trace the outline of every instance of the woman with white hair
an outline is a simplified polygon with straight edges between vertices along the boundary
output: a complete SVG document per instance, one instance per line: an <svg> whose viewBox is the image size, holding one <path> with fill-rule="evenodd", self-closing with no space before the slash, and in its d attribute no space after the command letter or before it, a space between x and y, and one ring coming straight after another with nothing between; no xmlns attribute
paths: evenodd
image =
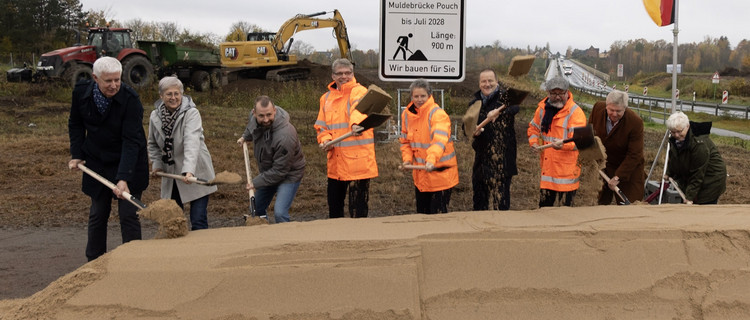
<svg viewBox="0 0 750 320"><path fill-rule="evenodd" d="M149 123L148 148L149 157L152 163L152 176L161 171L172 174L179 174L185 177L181 180L162 178L161 185L161 199L174 199L181 208L184 203L190 203L190 221L192 230L204 229L208 228L207 213L208 195L216 191L217 186L210 186L191 184L188 178L196 176L206 180L211 180L215 178L211 156L205 144L204 140L201 116L190 96L183 95L184 87L181 81L176 77L165 77L159 81L159 92L160 98L155 103L155 110L151 113Z"/></svg>
<svg viewBox="0 0 750 320"><path fill-rule="evenodd" d="M669 141L670 145L669 158L665 179L672 177L676 182L685 195L688 204L716 204L720 195L725 191L727 174L724 162L715 145L709 137L710 124L690 122L686 114L677 111L669 117L666 122L667 127L671 134Z"/></svg>

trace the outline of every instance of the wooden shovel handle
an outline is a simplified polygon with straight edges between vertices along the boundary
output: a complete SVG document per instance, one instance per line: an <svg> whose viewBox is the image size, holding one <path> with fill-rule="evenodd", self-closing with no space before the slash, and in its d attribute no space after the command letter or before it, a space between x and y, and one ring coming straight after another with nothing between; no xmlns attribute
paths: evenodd
<svg viewBox="0 0 750 320"><path fill-rule="evenodd" d="M183 175L164 173L166 172L157 171L156 174L157 175L168 178L179 180L183 180L184 176ZM188 181L199 184L203 184L205 185L210 183L206 180L195 177L191 177L187 179L189 180Z"/></svg>
<svg viewBox="0 0 750 320"><path fill-rule="evenodd" d="M357 133L364 131L364 130L365 129L357 131L353 130L334 139L327 142L326 143L326 147L340 142L347 138L348 138Z"/></svg>
<svg viewBox="0 0 750 320"><path fill-rule="evenodd" d="M614 189L616 190L614 190L624 203L628 205L632 203L629 200L621 190L619 187L615 186ZM598 170L603 179L608 183L609 183L611 179L601 170Z"/></svg>
<svg viewBox="0 0 750 320"><path fill-rule="evenodd" d="M668 177L670 182L675 188L685 203L687 203L689 202L686 196L672 177Z"/></svg>
<svg viewBox="0 0 750 320"><path fill-rule="evenodd" d="M79 163L78 168L84 172L97 180L112 190L118 189L116 185L110 181L98 174L81 163ZM129 193L123 190L122 194L124 198L134 205L140 209L145 209L146 205L138 199Z"/></svg>
<svg viewBox="0 0 750 320"><path fill-rule="evenodd" d="M475 136L479 135L484 127L492 121L490 118L486 118L479 124L478 124L475 130L474 135ZM498 112L500 112L506 108L506 105L503 105L494 110L498 110Z"/></svg>
<svg viewBox="0 0 750 320"><path fill-rule="evenodd" d="M246 174L247 183L250 183L252 181L250 165L249 158L249 153L247 143L243 143L243 152L245 164ZM256 212L255 200L254 193L254 189L249 189L250 212L251 216L255 216Z"/></svg>

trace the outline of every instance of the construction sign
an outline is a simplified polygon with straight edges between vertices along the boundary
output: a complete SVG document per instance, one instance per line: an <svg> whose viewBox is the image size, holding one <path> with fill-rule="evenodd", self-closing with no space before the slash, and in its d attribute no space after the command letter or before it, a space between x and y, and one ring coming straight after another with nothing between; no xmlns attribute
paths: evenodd
<svg viewBox="0 0 750 320"><path fill-rule="evenodd" d="M384 81L409 81L420 78L437 82L459 82L464 80L465 72L465 0L447 1L422 0L418 2L381 0L381 6L379 78Z"/></svg>

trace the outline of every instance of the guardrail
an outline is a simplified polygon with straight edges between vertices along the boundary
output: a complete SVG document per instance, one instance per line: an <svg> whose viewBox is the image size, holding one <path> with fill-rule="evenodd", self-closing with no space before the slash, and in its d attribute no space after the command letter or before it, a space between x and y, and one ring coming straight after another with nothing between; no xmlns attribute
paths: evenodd
<svg viewBox="0 0 750 320"><path fill-rule="evenodd" d="M728 115L732 117L743 118L746 120L750 119L750 106L730 105L726 104L702 102L698 101L689 101L677 100L677 105L676 110L684 111L688 110L692 112L712 113L716 116L723 115ZM629 94L630 107L634 109L639 109L639 111L648 111L650 117L652 113L663 114L665 119L671 112L671 99L643 96L639 95ZM587 94L605 98L609 91L586 88L582 88L571 86L571 89ZM655 111L660 108L664 111Z"/></svg>

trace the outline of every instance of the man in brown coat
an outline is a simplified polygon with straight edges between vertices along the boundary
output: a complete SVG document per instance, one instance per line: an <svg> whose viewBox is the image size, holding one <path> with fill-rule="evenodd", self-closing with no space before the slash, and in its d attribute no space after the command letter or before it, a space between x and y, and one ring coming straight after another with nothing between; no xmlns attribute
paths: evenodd
<svg viewBox="0 0 750 320"><path fill-rule="evenodd" d="M619 187L631 202L643 200L644 194L645 173L644 168L645 163L644 156L644 130L643 121L638 114L627 108L628 96L625 92L614 90L607 95L606 102L600 101L595 104L591 113L589 121L593 126L595 134L600 138L606 150L607 160L604 171L611 179L609 184L604 183L599 195L598 204L603 205L611 204L614 194L615 186ZM618 197L616 203L620 202Z"/></svg>

